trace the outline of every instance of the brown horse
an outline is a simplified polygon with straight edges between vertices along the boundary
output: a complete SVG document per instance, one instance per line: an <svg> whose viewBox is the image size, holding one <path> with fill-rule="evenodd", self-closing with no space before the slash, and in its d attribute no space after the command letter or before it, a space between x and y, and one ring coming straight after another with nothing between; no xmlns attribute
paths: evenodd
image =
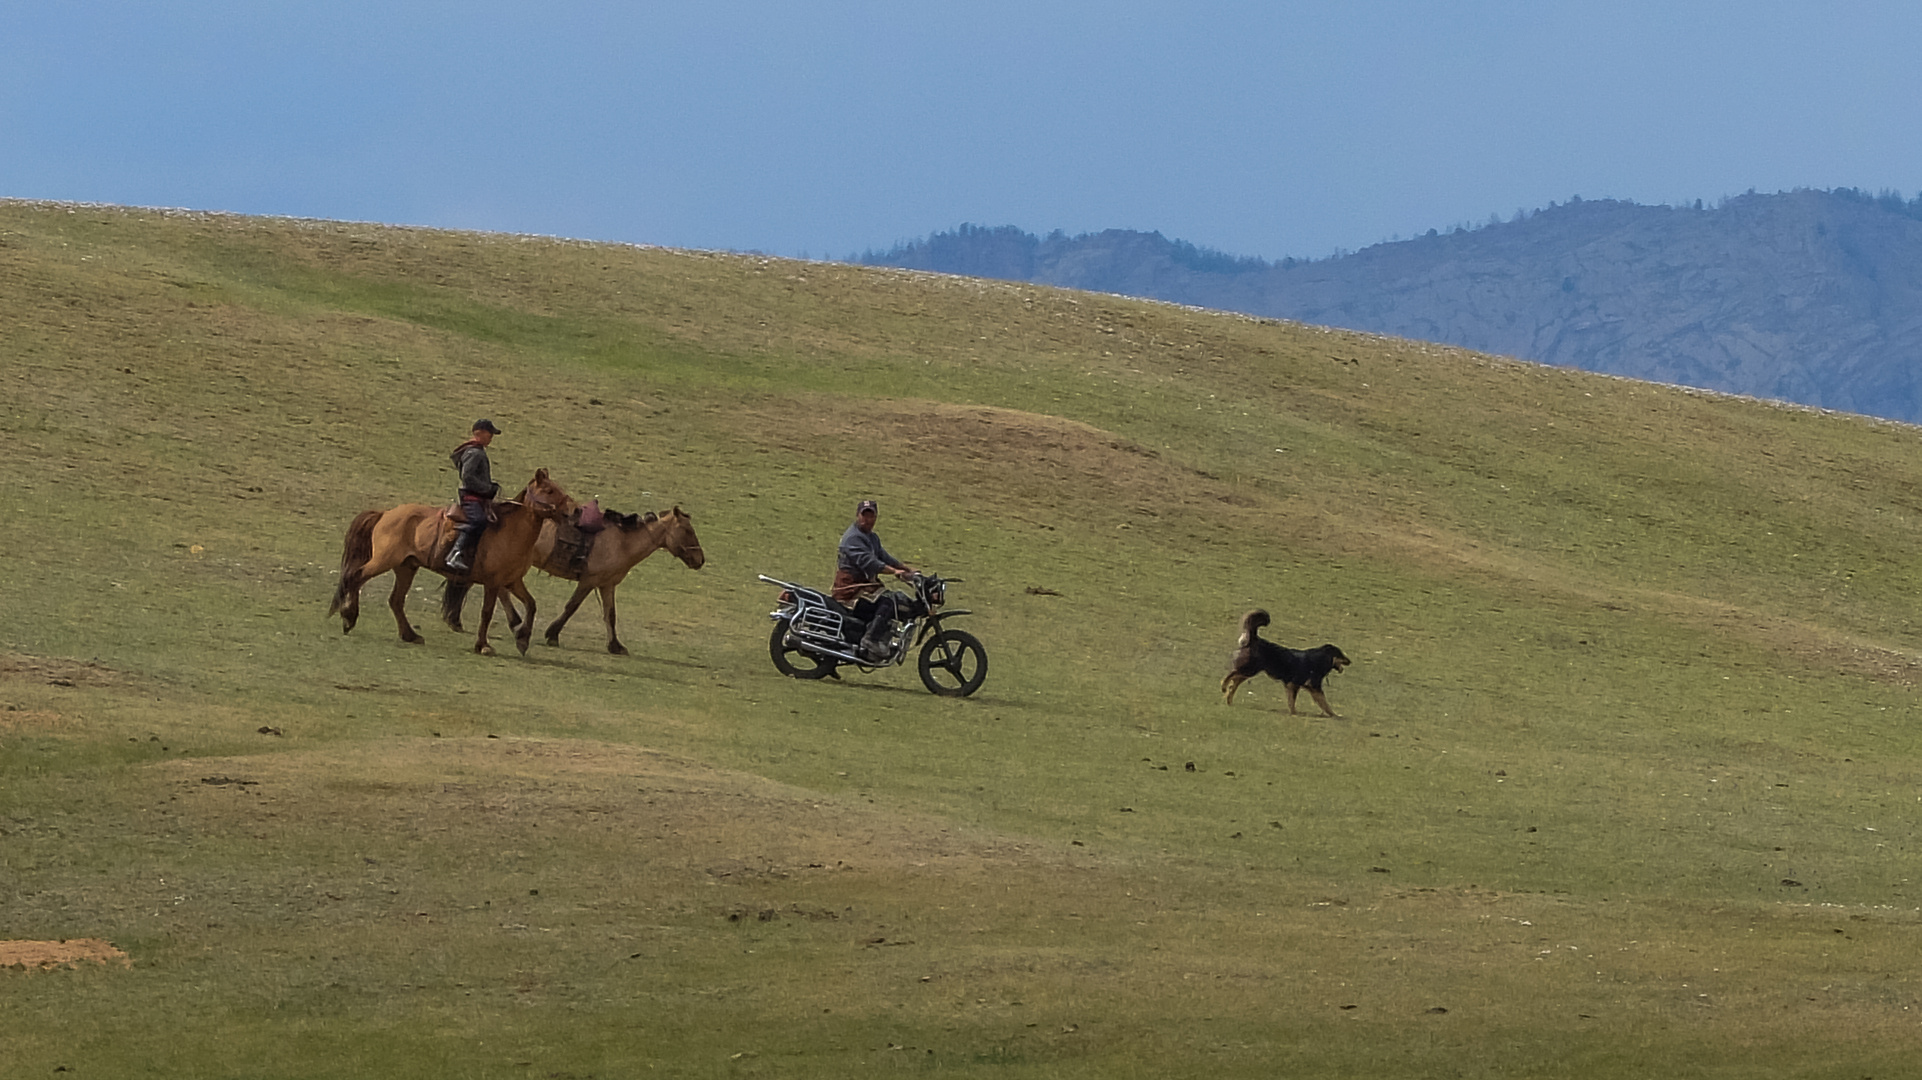
<svg viewBox="0 0 1922 1080"><path fill-rule="evenodd" d="M500 519L483 532L471 575L458 575L445 567L444 556L453 526L441 507L412 503L384 511L370 510L358 515L347 529L338 586L328 613L342 615L344 633L352 631L358 619L360 590L367 581L391 570L396 578L389 602L403 642L418 643L424 640L412 627L403 608L417 570L425 567L458 582L483 584L487 591L475 651L492 656L487 634L495 605L503 593L513 593L532 609L533 599L523 583L543 521L563 517L574 510L573 499L541 469L514 501L495 504ZM517 634L517 646L524 655L530 645L530 630ZM458 630L458 608L450 624Z"/></svg>
<svg viewBox="0 0 1922 1080"><path fill-rule="evenodd" d="M689 515L676 505L669 512L628 515L609 512L606 516L610 526L596 535L584 567L577 570L572 565L570 545L561 542L560 523L544 522L534 549L533 566L551 575L579 583L560 616L546 630L546 644L556 646L562 629L590 592L598 591L607 632L607 652L625 656L629 650L617 639L615 589L637 563L663 547L691 569L700 569L706 561ZM510 625L522 626L510 604ZM527 625L531 632L531 609Z"/></svg>

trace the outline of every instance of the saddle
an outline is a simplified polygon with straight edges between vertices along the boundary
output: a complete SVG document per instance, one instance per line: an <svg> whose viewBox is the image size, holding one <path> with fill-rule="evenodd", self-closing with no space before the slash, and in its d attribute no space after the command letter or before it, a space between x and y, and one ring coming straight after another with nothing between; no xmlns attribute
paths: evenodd
<svg viewBox="0 0 1922 1080"><path fill-rule="evenodd" d="M578 580L583 574L597 537L606 526L606 516L599 507L597 500L592 500L579 508L571 520L557 521L553 549L543 568L548 572L569 580Z"/></svg>
<svg viewBox="0 0 1922 1080"><path fill-rule="evenodd" d="M556 527L554 545L544 567L549 572L569 580L578 580L583 573L597 533L584 531L572 522L563 520L555 523Z"/></svg>
<svg viewBox="0 0 1922 1080"><path fill-rule="evenodd" d="M460 513L459 504L438 510L436 520L435 539L429 554L429 569L439 572L448 572L447 557L452 548L459 525L464 520Z"/></svg>
<svg viewBox="0 0 1922 1080"><path fill-rule="evenodd" d="M470 504L457 499L455 502L441 509L440 516L443 520L456 524L466 522L464 507ZM489 524L497 524L500 519L499 512L495 510L496 500L489 500L486 504L486 517ZM515 506L520 504L504 500L498 500L506 505Z"/></svg>

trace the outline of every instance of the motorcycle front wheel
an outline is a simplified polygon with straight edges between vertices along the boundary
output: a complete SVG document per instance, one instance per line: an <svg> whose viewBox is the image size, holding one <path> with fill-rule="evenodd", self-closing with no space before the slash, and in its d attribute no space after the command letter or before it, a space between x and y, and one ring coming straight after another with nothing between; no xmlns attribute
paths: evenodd
<svg viewBox="0 0 1922 1080"><path fill-rule="evenodd" d="M770 640L770 654L774 665L782 674L799 679L818 679L831 675L839 664L820 658L789 643L787 639L790 624L789 620L783 619L775 623Z"/></svg>
<svg viewBox="0 0 1922 1080"><path fill-rule="evenodd" d="M988 665L985 650L979 640L965 631L949 629L937 632L922 648L919 658L919 669L922 681L929 691L940 696L966 697L976 691L984 682Z"/></svg>

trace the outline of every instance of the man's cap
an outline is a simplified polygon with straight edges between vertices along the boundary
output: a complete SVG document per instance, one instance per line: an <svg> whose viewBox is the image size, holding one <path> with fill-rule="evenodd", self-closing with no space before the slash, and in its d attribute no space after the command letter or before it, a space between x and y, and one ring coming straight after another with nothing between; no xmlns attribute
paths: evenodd
<svg viewBox="0 0 1922 1080"><path fill-rule="evenodd" d="M859 502L857 506L857 514L867 512L879 512L875 500L865 499Z"/></svg>
<svg viewBox="0 0 1922 1080"><path fill-rule="evenodd" d="M479 431L484 430L497 435L501 433L490 419L483 418L475 421L471 430Z"/></svg>

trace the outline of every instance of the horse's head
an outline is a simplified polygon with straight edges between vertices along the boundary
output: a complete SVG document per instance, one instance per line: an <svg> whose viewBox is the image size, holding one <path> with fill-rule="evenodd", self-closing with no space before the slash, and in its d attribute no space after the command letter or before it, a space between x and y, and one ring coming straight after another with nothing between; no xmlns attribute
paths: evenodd
<svg viewBox="0 0 1922 1080"><path fill-rule="evenodd" d="M518 498L541 518L562 519L573 513L577 505L561 486L550 479L547 469L540 468Z"/></svg>
<svg viewBox="0 0 1922 1080"><path fill-rule="evenodd" d="M666 531L662 545L691 569L700 569L704 564L705 556L688 514L677 505L660 519L666 524Z"/></svg>

